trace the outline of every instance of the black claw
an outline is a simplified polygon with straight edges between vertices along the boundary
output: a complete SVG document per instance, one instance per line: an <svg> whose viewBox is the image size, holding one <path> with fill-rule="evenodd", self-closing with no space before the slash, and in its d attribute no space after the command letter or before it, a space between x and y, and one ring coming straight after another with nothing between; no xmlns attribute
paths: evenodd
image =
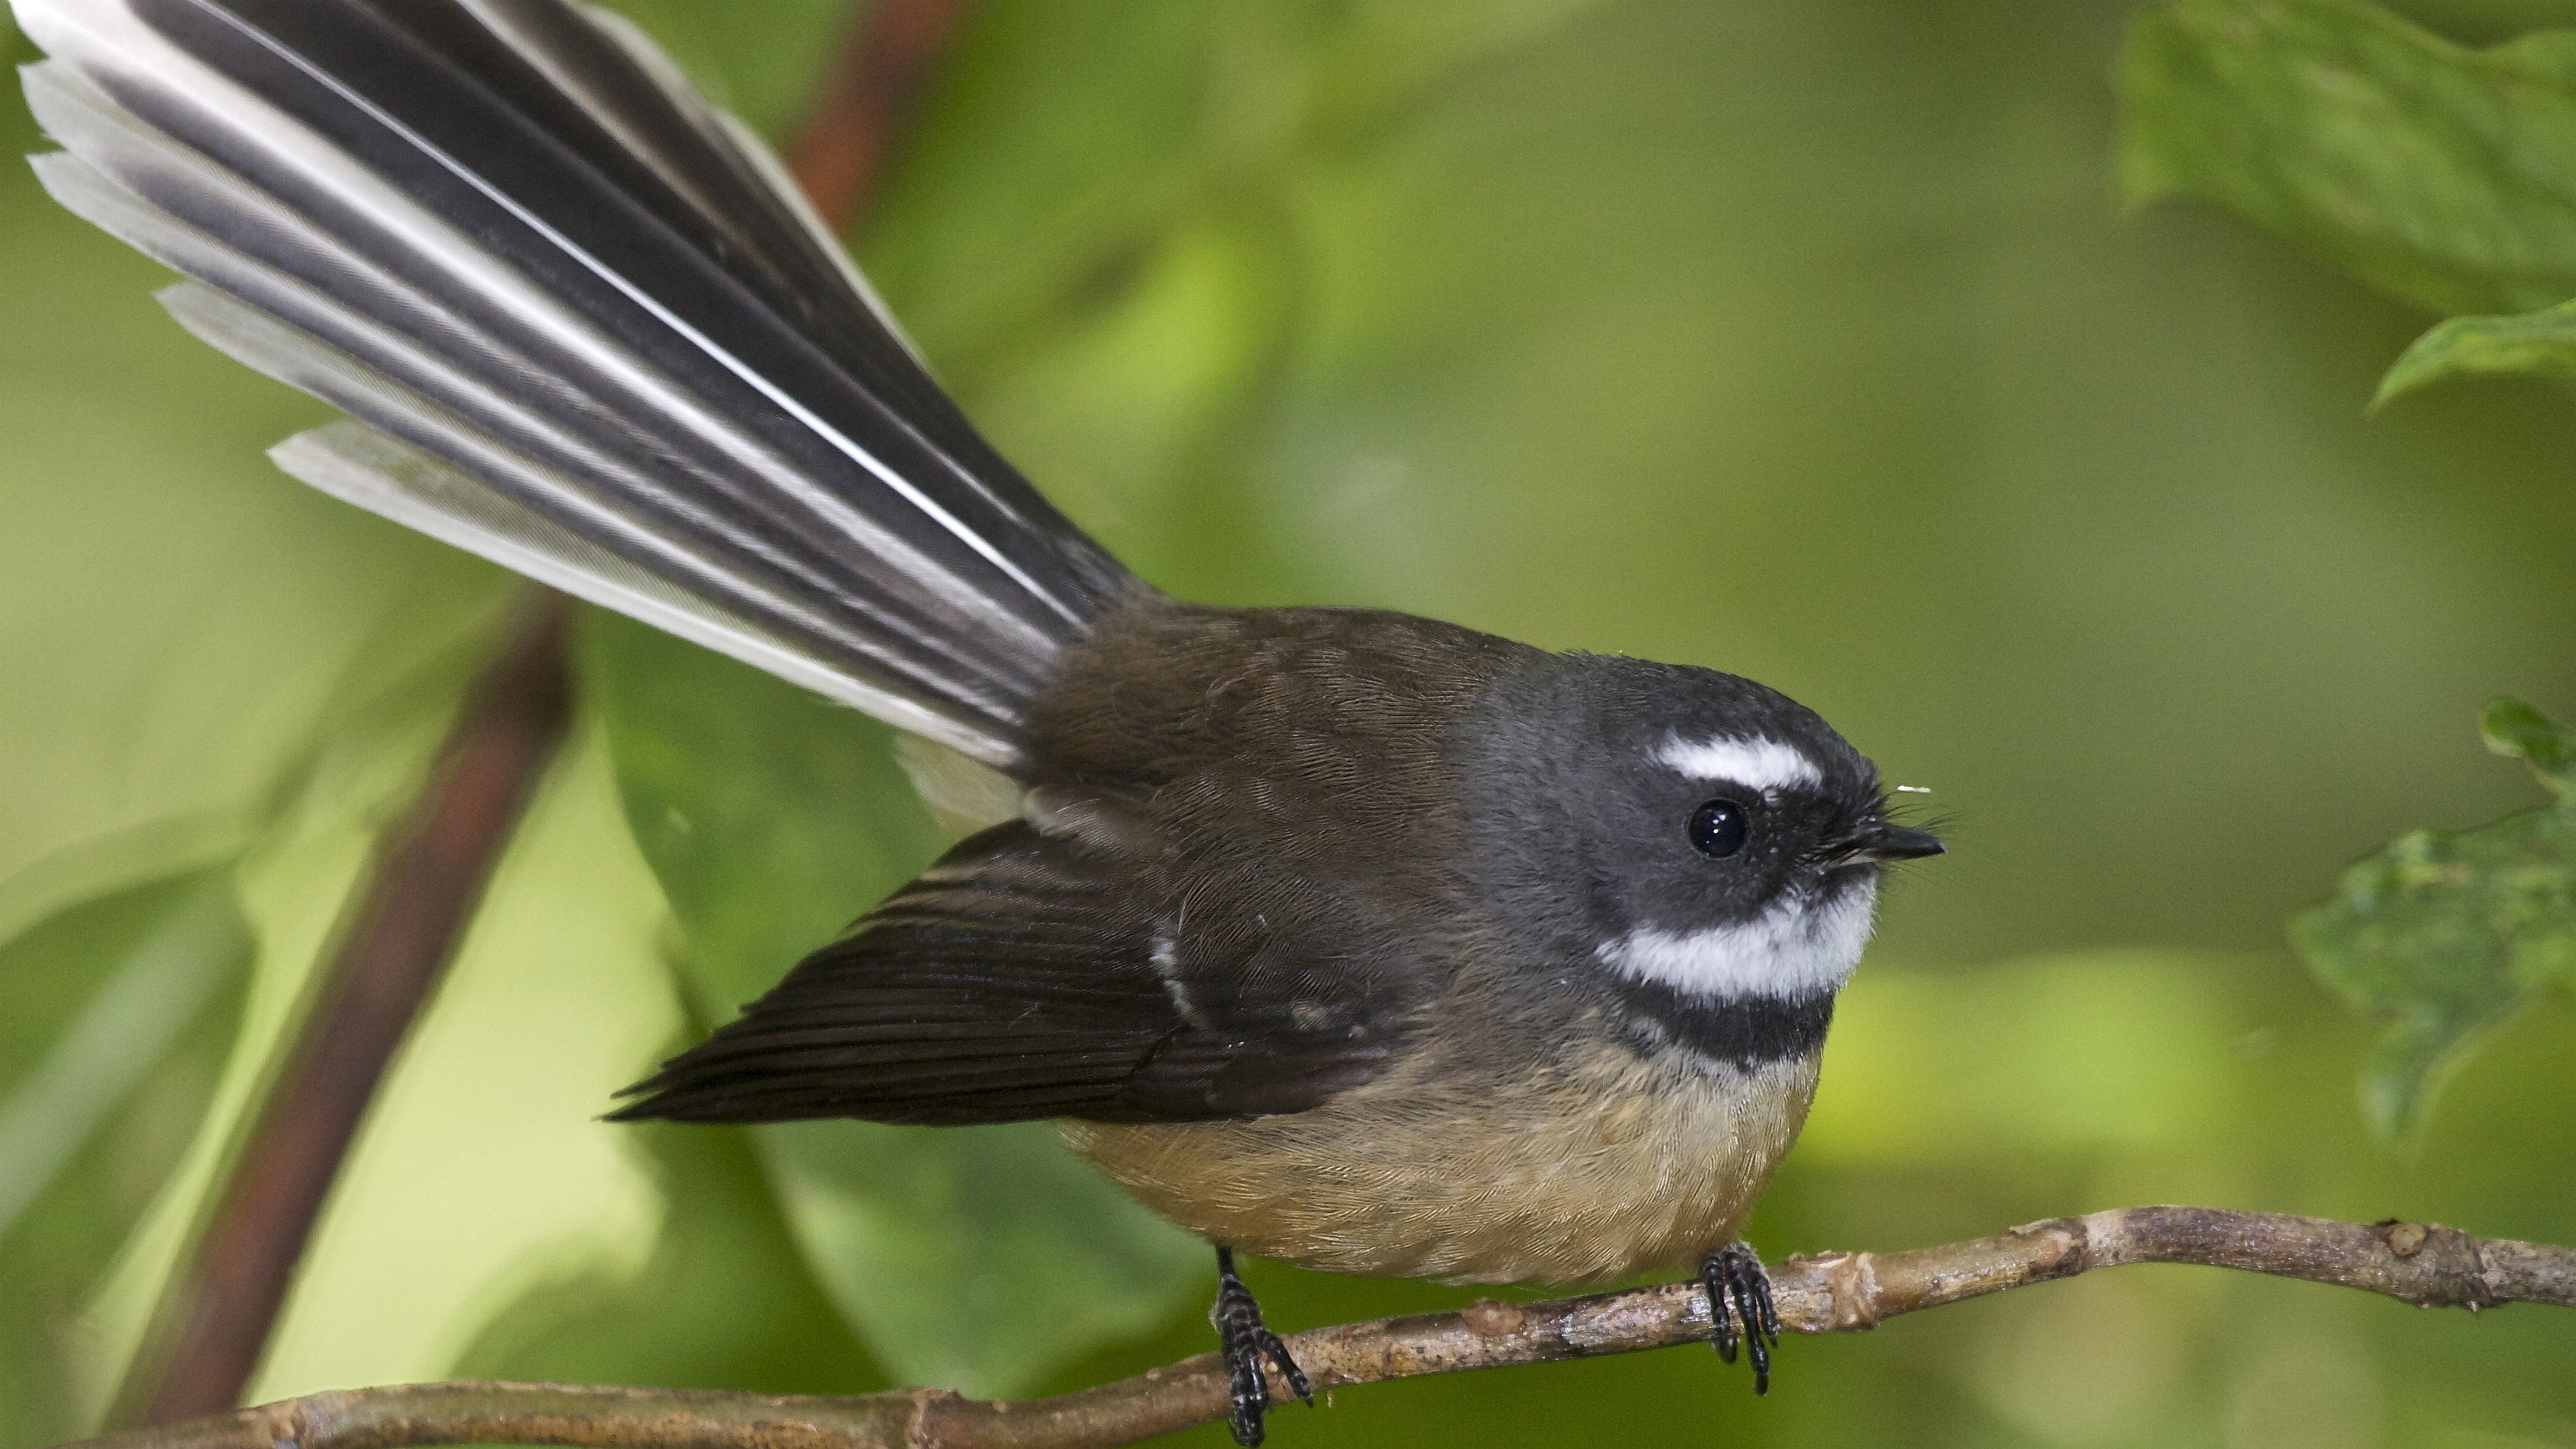
<svg viewBox="0 0 2576 1449"><path fill-rule="evenodd" d="M1314 1403L1310 1382L1289 1353L1282 1339L1266 1327L1254 1298L1235 1271L1230 1248L1217 1248L1220 1275L1217 1298L1208 1315L1219 1336L1234 1405L1228 1424L1237 1443L1248 1449L1261 1444L1265 1436L1264 1418L1271 1405L1268 1385L1261 1368L1266 1358L1300 1400L1310 1406Z"/></svg>
<svg viewBox="0 0 2576 1449"><path fill-rule="evenodd" d="M1772 1349L1782 1332L1766 1271L1754 1250L1740 1241L1707 1256L1701 1263L1700 1280L1710 1308L1712 1343L1721 1360L1731 1365L1736 1360L1739 1335L1752 1365L1756 1395L1767 1394Z"/></svg>
<svg viewBox="0 0 2576 1449"><path fill-rule="evenodd" d="M1262 1350L1288 1384L1292 1391L1306 1407L1313 1407L1314 1396L1308 1379L1289 1353L1283 1340L1265 1327L1260 1332L1259 1339Z"/></svg>

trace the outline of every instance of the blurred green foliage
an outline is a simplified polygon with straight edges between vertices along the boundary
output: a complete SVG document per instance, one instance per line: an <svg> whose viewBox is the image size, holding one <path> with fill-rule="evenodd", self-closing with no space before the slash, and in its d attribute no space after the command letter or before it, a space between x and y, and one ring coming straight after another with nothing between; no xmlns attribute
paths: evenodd
<svg viewBox="0 0 2576 1449"><path fill-rule="evenodd" d="M2365 0L2178 0L2140 18L2123 57L2124 179L2133 200L2198 195L2312 246L2365 281L2422 306L2456 314L2515 308L2517 314L2452 316L2414 341L2379 382L2374 406L2446 377L2477 373L2576 377L2576 53L2576 30L2539 30L2485 50L2465 49ZM2475 1041L2547 984L2576 981L2576 883L2569 874L2566 816L2544 807L2469 833L2415 830L2345 873L2337 899L2296 919L2291 936L2316 973L2366 1013L2393 1020L2362 1075L2364 1111L2383 1140L2409 1141L2421 1131L2440 1079ZM2531 706L2506 700L2484 717L2490 747L2528 759L2543 783L2564 797L2565 735Z"/></svg>
<svg viewBox="0 0 2576 1449"><path fill-rule="evenodd" d="M2367 1032L2281 948L2278 923L2353 856L2422 821L2495 818L2517 788L2457 745L2462 710L2502 692L2576 712L2571 420L2544 388L2443 389L2364 422L2357 405L2420 318L2223 221L2170 208L2118 219L2112 69L2126 4L1362 0L1095 7L985 0L925 92L859 253L967 409L1054 498L1158 584L1216 602L1392 605L1532 640L1716 664L1788 689L1952 815L1954 854L1895 883L1879 946L1841 1007L1814 1120L1754 1225L1766 1252L1917 1245L2126 1201L2191 1200L2576 1242L2574 1007L2544 996L2459 1072L2413 1166L2374 1151L2348 1101ZM922 1235L965 1201L973 1234L1076 1225L1080 1190L1030 1133L988 1159L966 1134L637 1130L596 1122L613 1092L926 862L937 841L871 726L609 620L583 650L589 730L556 775L370 1120L253 1394L472 1373L845 1390L941 1371L1070 1388L1207 1348L1200 1269L1165 1277L1153 1228L1083 1230L1066 1273ZM35 1345L0 1405L0 1444L36 1444L96 1415L381 814L415 772L508 585L490 570L296 488L259 451L323 412L197 348L150 306L154 269L54 210L14 171L0 177L0 828L0 971L48 941L141 942L190 884L226 872L251 946L231 1040L202 1014L84 1138L66 1173L121 1173L117 1214L35 1207L0 1245L0 1346ZM2421 1315L2355 1294L2193 1271L2128 1270L1786 1348L1769 1400L1690 1350L1363 1390L1274 1422L1275 1443L1660 1441L2485 1446L2576 1437L2567 1315ZM798 114L847 5L658 0L629 7L722 100L774 132ZM1251 1265L1252 1284L1284 1327L1462 1302L1468 1292ZM39 1068L134 953L100 943L0 1045L0 1094ZM2419 0L2406 15L2466 46L2576 19L2550 0ZM985 1314L902 1317L963 1270ZM0 150L38 143L13 107Z"/></svg>
<svg viewBox="0 0 2576 1449"><path fill-rule="evenodd" d="M2519 700L2491 704L2481 723L2492 751L2525 760L2552 800L2473 831L2412 831L2344 872L2334 899L2295 918L2290 934L2312 969L2360 1010L2393 1023L2372 1052L2362 1083L2371 1125L2385 1138L2409 1142L2421 1132L2438 1081L2478 1037L2509 1018L2545 988L2576 986L2576 735Z"/></svg>
<svg viewBox="0 0 2576 1449"><path fill-rule="evenodd" d="M867 1352L819 1287L778 1212L773 1190L746 1134L648 1125L636 1133L654 1165L654 1186L669 1206L647 1261L638 1269L580 1264L556 1269L491 1315L446 1371L458 1377L503 1377L552 1382L629 1383L721 1389L753 1385L778 1393L856 1393L889 1386L871 1368Z"/></svg>
<svg viewBox="0 0 2576 1449"><path fill-rule="evenodd" d="M2314 248L2374 286L2442 313L2524 311L2576 297L2576 33L2542 31L2481 52L2458 46L2367 0L2182 0L2142 15L2121 63L2125 103L2122 178L2132 201L2184 194L2209 199Z"/></svg>
<svg viewBox="0 0 2576 1449"><path fill-rule="evenodd" d="M2481 374L2530 374L2563 379L2576 377L2576 304L2563 304L2526 313L2504 316L2463 316L2444 320L2410 345L2382 380L2374 402L2384 402L2444 378Z"/></svg>
<svg viewBox="0 0 2576 1449"><path fill-rule="evenodd" d="M2135 28L2120 70L2126 105L2122 171L2132 200L2198 195L2309 245L2369 283L2422 306L2456 315L2417 339L2383 377L2374 401L2382 403L2442 378L2470 373L2576 374L2576 325L2561 306L2576 296L2576 30L2541 30L2482 51L2461 47L2365 0L2186 0L2150 11Z"/></svg>
<svg viewBox="0 0 2576 1449"><path fill-rule="evenodd" d="M70 1390L82 1373L80 1340L61 1333L130 1236L200 1126L226 1053L239 1030L252 939L232 899L228 873L216 869L117 892L60 913L0 948L0 1304L0 1420L15 1436L51 1440L73 1437L87 1427L84 1409Z"/></svg>

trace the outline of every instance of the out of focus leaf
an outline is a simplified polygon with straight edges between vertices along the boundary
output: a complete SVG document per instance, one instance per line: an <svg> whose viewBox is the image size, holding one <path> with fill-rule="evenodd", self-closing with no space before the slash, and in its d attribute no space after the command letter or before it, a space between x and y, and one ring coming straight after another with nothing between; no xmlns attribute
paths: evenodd
<svg viewBox="0 0 2576 1449"><path fill-rule="evenodd" d="M663 1198L629 1131L598 1120L603 1102L685 1027L664 960L670 934L667 904L633 842L597 730L576 733L546 772L483 889L474 920L380 1085L297 1271L293 1293L246 1394L257 1403L344 1384L418 1381L448 1375L460 1343L533 1285L589 1269L632 1278L650 1259L665 1212ZM322 862L305 853L302 870L281 858L263 881L265 940L293 939L301 895Z"/></svg>
<svg viewBox="0 0 2576 1449"><path fill-rule="evenodd" d="M1167 235L1137 264L1116 301L1069 322L972 397L978 418L998 436L1022 441L1014 455L1033 476L1045 477L1050 498L1087 523L1131 569L1182 596L1233 601L1294 587L1264 573L1275 557L1247 509L1255 495L1244 476L1257 428L1294 330L1296 259L1277 216L1248 212L1203 216Z"/></svg>
<svg viewBox="0 0 2576 1449"><path fill-rule="evenodd" d="M2362 0L2178 0L2140 17L2118 70L2124 103L2123 182L2133 201L2185 194L2212 201L2312 247L2377 287L2445 314L2532 312L2576 297L2576 65L2569 61L2576 34L2551 31L2487 51L2464 50Z"/></svg>
<svg viewBox="0 0 2576 1449"><path fill-rule="evenodd" d="M688 936L683 987L698 1014L719 1023L774 984L784 971L934 859L947 845L891 753L895 732L873 719L617 615L588 615L579 648L581 676L601 705L629 821Z"/></svg>
<svg viewBox="0 0 2576 1449"><path fill-rule="evenodd" d="M1388 131L1390 124L1475 67L1532 46L1602 1L1307 0L1252 6L1210 6L1190 0L1145 0L1112 8L1001 0L977 7L943 61L939 83L907 127L903 159L871 213L862 253L869 273L952 385L971 395L1066 323L1121 300L1121 285L1164 238L1213 212L1240 210L1247 200L1277 200Z"/></svg>
<svg viewBox="0 0 2576 1449"><path fill-rule="evenodd" d="M1071 1160L1041 1122L980 1129L919 1129L834 1121L761 1129L761 1157L818 1282L889 1372L902 1381L1005 1394L1029 1385L1065 1357L1161 1323L1198 1284L1204 1251ZM605 719L630 822L688 937L681 970L686 991L709 1019L722 1020L937 855L944 841L893 758L891 729L743 666L617 617L595 616L584 638L582 670Z"/></svg>
<svg viewBox="0 0 2576 1449"><path fill-rule="evenodd" d="M232 1143L297 1015L310 981L387 819L419 790L469 677L484 651L499 592L487 587L450 594L400 586L370 604L374 619L359 637L360 649L342 666L267 798L230 877L252 945L248 979L231 1040L200 1125L175 1171L84 1308L84 1402L96 1413L114 1393L139 1391L134 1352L169 1311L168 1276L209 1199Z"/></svg>
<svg viewBox="0 0 2576 1449"><path fill-rule="evenodd" d="M782 1393L858 1393L887 1386L867 1354L818 1289L780 1217L769 1183L744 1133L648 1123L635 1132L636 1145L653 1160L669 1208L649 1262L632 1278L593 1273L542 1284L496 1315L450 1369L455 1376L563 1382L624 1383Z"/></svg>
<svg viewBox="0 0 2576 1449"><path fill-rule="evenodd" d="M2520 700L2502 699L2491 703L2481 716L2481 731L2491 751L2507 757L2523 759L2545 785L2564 802L2576 791L2576 736L2534 707Z"/></svg>
<svg viewBox="0 0 2576 1449"><path fill-rule="evenodd" d="M2576 985L2576 735L2520 701L2503 700L2488 707L2481 722L2490 749L2526 760L2554 800L2468 832L2413 831L2345 872L2335 898L2294 918L2290 936L2312 970L2359 1009L2390 1022L2363 1071L2365 1116L2384 1141L2413 1142L2443 1078L2477 1039L2550 984Z"/></svg>
<svg viewBox="0 0 2576 1449"><path fill-rule="evenodd" d="M51 1443L92 1430L82 1382L97 1348L84 1337L77 1313L181 1158L208 1107L240 1014L252 939L233 901L230 870L217 868L95 899L43 921L0 950L0 1447Z"/></svg>
<svg viewBox="0 0 2576 1449"><path fill-rule="evenodd" d="M2373 400L2373 407L2437 381L2467 374L2531 374L2554 377L2576 377L2576 302L2515 315L2454 317L2434 327L2411 344L2384 376Z"/></svg>
<svg viewBox="0 0 2576 1449"><path fill-rule="evenodd" d="M759 1129L764 1159L773 1165L788 1218L813 1259L818 1279L897 1379L980 1394L1024 1394L1058 1365L1097 1345L1142 1337L1213 1286L1207 1248L1134 1204L1064 1150L1046 1123L967 1128L914 1128L855 1122L809 1122Z"/></svg>

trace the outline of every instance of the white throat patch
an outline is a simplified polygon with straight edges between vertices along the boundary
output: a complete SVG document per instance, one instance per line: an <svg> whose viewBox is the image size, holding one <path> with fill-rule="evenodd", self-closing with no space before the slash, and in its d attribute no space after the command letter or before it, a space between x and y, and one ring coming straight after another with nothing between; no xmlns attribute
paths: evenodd
<svg viewBox="0 0 2576 1449"><path fill-rule="evenodd" d="M1736 783L1767 792L1793 785L1822 786L1824 773L1803 752L1783 742L1763 737L1716 737L1697 742L1685 741L1676 733L1655 751L1655 758L1688 778Z"/></svg>
<svg viewBox="0 0 2576 1449"><path fill-rule="evenodd" d="M1800 896L1783 897L1751 922L1679 932L1644 927L1598 947L1597 956L1606 964L1628 976L1693 996L1714 999L1763 997L1792 1000L1840 989L1851 977L1872 929L1876 886L1874 881L1851 886L1829 905L1817 906Z"/></svg>

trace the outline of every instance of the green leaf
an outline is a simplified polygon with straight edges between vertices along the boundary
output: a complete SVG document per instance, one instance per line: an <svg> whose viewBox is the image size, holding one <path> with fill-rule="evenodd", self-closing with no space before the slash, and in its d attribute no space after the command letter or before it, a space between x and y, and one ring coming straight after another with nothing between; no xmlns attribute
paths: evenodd
<svg viewBox="0 0 2576 1449"><path fill-rule="evenodd" d="M83 1391L99 1346L66 1330L180 1162L206 1110L241 1014L252 941L233 899L231 870L217 867L88 901L41 922L0 950L0 1445L47 1444L94 1431L92 1396Z"/></svg>
<svg viewBox="0 0 2576 1449"><path fill-rule="evenodd" d="M2382 1140L2410 1147L2417 1141L2441 1083L2481 1037L2550 985L2576 985L2576 779L2576 735L2521 701L2501 700L2487 707L2482 723L2491 750L2525 759L2556 800L2466 832L2413 831L2346 871L2334 898L2293 918L2290 937L2313 971L2361 1011L2391 1023L2372 1051L2361 1082L2365 1116Z"/></svg>
<svg viewBox="0 0 2576 1449"><path fill-rule="evenodd" d="M1142 1209L1069 1154L1044 1122L965 1128L920 1128L856 1122L807 1122L760 1129L757 1136L776 1177L783 1207L826 1292L899 1382L1005 1397L1030 1391L1055 1367L1098 1345L1141 1338L1212 1292L1212 1258L1204 1245Z"/></svg>
<svg viewBox="0 0 2576 1449"><path fill-rule="evenodd" d="M2524 760L2544 786L2563 801L2576 791L2576 735L2524 701L2506 698L2491 702L2481 714L2481 730L2489 749L2500 755Z"/></svg>
<svg viewBox="0 0 2576 1449"><path fill-rule="evenodd" d="M618 1383L779 1393L848 1394L889 1386L813 1281L790 1234L745 1131L654 1124L639 1126L634 1136L655 1167L667 1210L649 1261L632 1276L592 1270L539 1283L488 1322L450 1369L452 1376L559 1382Z"/></svg>
<svg viewBox="0 0 2576 1449"><path fill-rule="evenodd" d="M312 973L322 962L386 822L418 793L446 734L474 656L459 646L455 630L487 621L491 610L479 605L428 627L439 647L427 650L425 637L387 627L373 633L379 652L349 664L312 739L229 872L231 889L252 944L247 990L220 1073L204 1095L202 1123L166 1187L119 1252L114 1270L88 1301L82 1315L89 1389L130 1402L151 1374L135 1353L179 1307L170 1275L220 1185L229 1156L308 1000ZM299 1278L298 1303L310 1301L311 1276Z"/></svg>
<svg viewBox="0 0 2576 1449"><path fill-rule="evenodd" d="M902 135L902 157L870 211L861 260L951 388L973 405L987 384L1067 325L1122 304L1122 287L1166 237L1219 215L1276 208L1375 143L1461 76L1547 42L1602 0L1319 0L1251 6L1211 6L1191 0L1143 0L1115 7L1021 3L980 6L960 29ZM1294 232L1269 216L1277 241Z"/></svg>
<svg viewBox="0 0 2576 1449"><path fill-rule="evenodd" d="M2190 195L2218 203L2321 252L2374 286L2442 313L2526 313L2576 298L2576 36L2551 31L2487 51L2465 50L2360 0L2179 0L2140 17L2117 73L2124 100L2123 184L2132 201Z"/></svg>
<svg viewBox="0 0 2576 1449"><path fill-rule="evenodd" d="M2371 403L2374 408L2441 379L2470 374L2531 374L2554 377L2576 377L2576 302L2513 316L2457 316L2434 327L2413 342L2385 374Z"/></svg>
<svg viewBox="0 0 2576 1449"><path fill-rule="evenodd" d="M1042 1122L979 1129L925 1129L829 1121L762 1129L756 1135L788 1222L825 1293L897 1380L991 1394L1023 1390L1056 1364L1104 1342L1150 1330L1203 1288L1205 1248L1152 1217L1071 1158ZM707 1019L721 1021L936 856L946 843L893 757L894 731L744 666L618 617L597 615L585 631L581 667L604 718L630 823L688 938L680 966L685 991Z"/></svg>

